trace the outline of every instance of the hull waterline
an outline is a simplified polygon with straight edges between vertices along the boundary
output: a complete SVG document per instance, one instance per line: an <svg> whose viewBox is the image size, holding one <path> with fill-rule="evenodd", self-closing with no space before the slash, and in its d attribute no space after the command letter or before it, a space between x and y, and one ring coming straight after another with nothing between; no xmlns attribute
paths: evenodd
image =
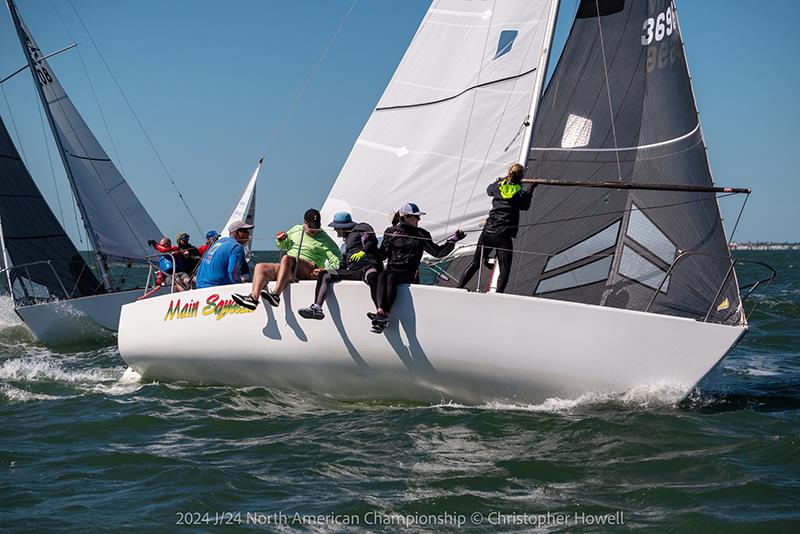
<svg viewBox="0 0 800 534"><path fill-rule="evenodd" d="M248 312L230 302L231 293L249 291L249 285L209 288L143 300L123 306L118 340L121 355L129 366L145 377L209 384L254 385L305 390L350 398L377 398L431 400L536 402L551 397L573 398L588 393L617 393L640 387L668 384L685 395L713 368L746 332L746 327L733 327L638 312L511 295L469 293L459 290L418 285L401 287L391 326L382 334L372 333L365 313L372 308L366 285L353 282L338 283L326 304L324 321L303 320L295 311L312 302L314 282L302 282L287 289L277 309L262 303L255 312Z"/></svg>
<svg viewBox="0 0 800 534"><path fill-rule="evenodd" d="M23 321L28 329L39 342L47 344L59 344L75 342L83 340L109 336L116 332L119 326L120 312L123 305L133 302L143 294L141 289L129 290L65 300L46 302L28 306L22 306L15 309L16 313Z"/></svg>

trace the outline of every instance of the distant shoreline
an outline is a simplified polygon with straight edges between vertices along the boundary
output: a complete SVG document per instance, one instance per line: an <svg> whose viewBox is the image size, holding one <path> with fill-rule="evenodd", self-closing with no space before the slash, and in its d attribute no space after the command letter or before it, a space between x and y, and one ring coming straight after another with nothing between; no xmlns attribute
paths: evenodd
<svg viewBox="0 0 800 534"><path fill-rule="evenodd" d="M730 243L730 250L800 250L800 243L787 243L765 242L747 242L743 243Z"/></svg>

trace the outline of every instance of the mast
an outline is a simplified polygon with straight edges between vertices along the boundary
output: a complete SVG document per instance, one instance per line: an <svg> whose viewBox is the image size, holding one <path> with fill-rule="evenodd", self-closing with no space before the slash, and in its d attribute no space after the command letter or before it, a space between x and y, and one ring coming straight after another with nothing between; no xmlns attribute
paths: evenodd
<svg viewBox="0 0 800 534"><path fill-rule="evenodd" d="M103 284L106 290L113 290L113 284L105 258L100 251L95 234L89 223L87 213L76 185L76 181L69 163L68 158L42 87L42 79L47 79L46 74L37 69L34 54L38 56L38 52L31 49L23 30L20 18L13 0L6 0L7 5L30 70L34 83L56 143L67 176L74 194L76 202L82 217L89 241L95 253L95 257L102 277Z"/></svg>
<svg viewBox="0 0 800 534"><path fill-rule="evenodd" d="M560 4L560 0L552 0L548 17L546 29L545 40L546 45L542 50L537 68L539 74L535 81L533 95L522 142L518 162L524 166L526 166L529 156L532 140L533 128L539 103L541 100L546 74L546 69L548 68L554 35Z"/></svg>

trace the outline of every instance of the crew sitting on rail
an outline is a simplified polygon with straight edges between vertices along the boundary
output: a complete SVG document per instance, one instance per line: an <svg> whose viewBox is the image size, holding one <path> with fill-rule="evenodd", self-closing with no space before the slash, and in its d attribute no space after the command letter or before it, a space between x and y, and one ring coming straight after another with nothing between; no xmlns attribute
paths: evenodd
<svg viewBox="0 0 800 534"><path fill-rule="evenodd" d="M278 233L276 237L276 245L282 251L286 252L279 263L259 263L254 267L252 289L249 295L234 294L230 297L239 305L252 310L257 308L259 301L259 295L276 308L279 304L282 291L291 281L316 279L323 269L338 269L340 250L331 237L321 230L321 214L315 209L308 209L304 215L304 224L295 226L285 232ZM270 291L268 285L269 281L275 281L274 291Z"/></svg>
<svg viewBox="0 0 800 534"><path fill-rule="evenodd" d="M197 248L201 258L214 242L219 238L219 234L216 230L212 229L213 230L208 231L205 237L205 243Z"/></svg>
<svg viewBox="0 0 800 534"><path fill-rule="evenodd" d="M363 281L369 286L372 299L375 301L379 274L382 269L382 260L380 259L378 242L373 227L366 223L355 223L349 212L339 212L334 215L333 220L328 226L335 229L337 236L344 239L344 251L341 257L338 269L323 270L317 278L315 294L315 302L307 308L303 308L297 311L303 318L321 320L325 317L322 307L332 284L342 280Z"/></svg>
<svg viewBox="0 0 800 534"><path fill-rule="evenodd" d="M202 257L196 276L196 288L203 288L233 284L242 282L241 275L245 259L243 245L249 242L251 230L255 227L240 220L232 222L228 229L230 236L218 239L210 247Z"/></svg>
<svg viewBox="0 0 800 534"><path fill-rule="evenodd" d="M522 188L521 181L524 175L524 167L519 164L515 164L510 167L507 177L501 177L487 187L487 193L492 199L492 207L477 243L477 247L472 261L460 278L459 288L465 288L479 268L481 262L486 260L487 254L495 250L500 269L496 292L504 293L509 278L513 256L513 243L512 239L516 237L519 224L520 211L530 209L534 185L528 188Z"/></svg>
<svg viewBox="0 0 800 534"><path fill-rule="evenodd" d="M368 317L372 320L372 332L381 333L388 324L391 310L397 295L398 285L412 283L424 253L441 258L452 252L456 243L465 237L465 233L458 229L453 235L449 236L444 244L434 243L429 232L419 227L420 217L426 213L420 211L416 204L408 203L399 209L400 222L384 230L380 253L381 257L387 258L387 267L380 273L375 301L376 313L368 313Z"/></svg>
<svg viewBox="0 0 800 534"><path fill-rule="evenodd" d="M179 250L177 255L179 258L180 270L191 275L195 272L202 256L197 248L190 244L190 237L188 233L182 232L177 235L176 240Z"/></svg>
<svg viewBox="0 0 800 534"><path fill-rule="evenodd" d="M191 289L190 276L181 269L179 258L174 255L179 253L180 248L172 246L171 240L167 237L164 237L157 243L153 240L148 241L148 245L163 253L160 257L159 262L159 270L156 280L156 285L169 286L174 285L175 291L182 291Z"/></svg>

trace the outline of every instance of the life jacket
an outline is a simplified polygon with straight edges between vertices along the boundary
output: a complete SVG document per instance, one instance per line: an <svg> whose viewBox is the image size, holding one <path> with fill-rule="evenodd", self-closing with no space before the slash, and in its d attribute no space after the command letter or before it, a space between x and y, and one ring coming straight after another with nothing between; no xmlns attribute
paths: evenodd
<svg viewBox="0 0 800 534"><path fill-rule="evenodd" d="M425 229L409 225L401 221L401 222L385 230L381 247L381 252L387 260L387 267L394 270L417 271L424 252L436 257L444 257L454 249L455 243L449 241L441 245L434 243L429 232Z"/></svg>
<svg viewBox="0 0 800 534"><path fill-rule="evenodd" d="M368 223L358 223L345 236L343 253L339 268L345 270L351 270L366 269L381 265L379 257L378 241L373 228ZM350 258L352 255L363 251L365 254L362 259L357 262L351 262Z"/></svg>
<svg viewBox="0 0 800 534"><path fill-rule="evenodd" d="M532 197L532 189L524 189L518 184L509 183L506 178L501 178L487 187L487 193L492 199L492 208L487 218L483 230L501 237L516 237L519 224L519 212L530 208Z"/></svg>

